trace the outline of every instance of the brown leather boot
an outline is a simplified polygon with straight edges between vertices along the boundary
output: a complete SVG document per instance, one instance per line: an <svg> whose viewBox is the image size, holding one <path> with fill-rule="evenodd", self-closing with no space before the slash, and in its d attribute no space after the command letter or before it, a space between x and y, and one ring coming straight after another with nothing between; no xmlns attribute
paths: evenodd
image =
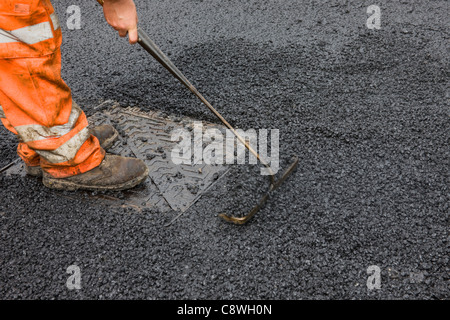
<svg viewBox="0 0 450 320"><path fill-rule="evenodd" d="M66 178L55 178L44 172L43 177L43 183L46 187L54 189L74 191L75 190L89 190L93 191L112 190L123 190L135 187L146 179L149 173L149 169L141 159L131 158L107 154L101 164L97 167L87 172L74 176Z"/></svg>
<svg viewBox="0 0 450 320"><path fill-rule="evenodd" d="M117 131L113 126L109 125L100 125L90 129L90 133L96 137L99 141L100 145L103 149L107 149L108 148L114 143L118 136L118 132Z"/></svg>
<svg viewBox="0 0 450 320"><path fill-rule="evenodd" d="M118 136L118 132L113 126L109 125L101 125L90 129L90 133L96 137L99 141L101 147L106 150L114 143ZM42 176L42 170L40 166L33 167L25 165L25 170L27 174L33 176L38 177Z"/></svg>

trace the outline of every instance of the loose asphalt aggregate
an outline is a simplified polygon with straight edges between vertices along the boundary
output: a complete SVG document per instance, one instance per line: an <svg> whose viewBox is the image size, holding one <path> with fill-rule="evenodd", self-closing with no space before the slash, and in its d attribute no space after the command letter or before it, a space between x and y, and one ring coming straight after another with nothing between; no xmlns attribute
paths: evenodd
<svg viewBox="0 0 450 320"><path fill-rule="evenodd" d="M266 178L258 174L259 166L233 166L232 170L174 223L164 227L176 214L112 208L86 195L45 189L38 178L0 175L0 299L449 299L448 229L449 197L449 1L343 1L333 0L301 1L137 0L140 25L197 88L231 124L241 129L280 129L280 162L285 168L293 154L299 157L299 166L289 180L273 194L264 208L244 227L227 223L216 216L222 212L245 213L266 188ZM106 100L116 100L122 107L132 106L218 123L210 111L139 46L130 46L107 25L95 1L54 1L63 29L63 77L72 89L74 98L90 116L95 106ZM15 136L0 128L0 168L17 158ZM381 9L381 29L367 28L367 8L376 3ZM67 289L67 267L77 265L81 272L81 290ZM380 288L367 286L369 266L380 267ZM73 17L72 4L80 7L81 29L70 30L66 22Z"/></svg>

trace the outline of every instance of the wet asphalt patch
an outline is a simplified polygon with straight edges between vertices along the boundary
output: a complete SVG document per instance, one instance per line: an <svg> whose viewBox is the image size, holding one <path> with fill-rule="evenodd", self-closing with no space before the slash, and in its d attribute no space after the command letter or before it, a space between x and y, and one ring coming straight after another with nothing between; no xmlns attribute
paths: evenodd
<svg viewBox="0 0 450 320"><path fill-rule="evenodd" d="M202 195L202 201L196 203L170 227L162 227L171 217L144 210L140 213L124 208L114 211L96 201L75 201L43 188L38 179L0 176L0 249L0 295L5 298L64 298L246 299L445 299L449 298L448 281L448 53L445 48L448 31L444 24L447 1L379 1L383 22L381 31L369 30L365 27L367 3L359 1L286 1L233 3L224 6L223 1L171 1L158 2L143 11L140 19L144 28L199 90L232 125L242 128L280 128L280 160L287 162L292 154L299 155L300 163L296 172L247 225L240 227L222 222L216 214L245 212L252 204L266 181L255 172L258 168L238 166ZM156 110L218 124L206 108L141 49L130 48L109 30L94 9L95 3L81 5L85 23L81 31L66 31L63 74L73 91L75 98L89 115L95 114L94 107L106 100L118 101L122 107L135 106L145 111ZM2 128L0 168L15 159L15 139ZM82 273L82 289L70 291L66 286L66 269L73 264L79 265ZM381 269L381 289L368 290L368 267L374 265ZM66 9L61 1L57 8L63 17Z"/></svg>

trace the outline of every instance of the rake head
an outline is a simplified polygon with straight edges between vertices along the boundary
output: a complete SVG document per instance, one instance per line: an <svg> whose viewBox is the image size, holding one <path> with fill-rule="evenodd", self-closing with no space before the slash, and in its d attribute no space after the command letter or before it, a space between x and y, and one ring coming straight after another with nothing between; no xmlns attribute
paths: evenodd
<svg viewBox="0 0 450 320"><path fill-rule="evenodd" d="M271 193L277 189L293 172L297 166L299 161L298 157L294 156L290 165L285 171L281 177L277 181L274 174L269 176L270 180L269 190L264 194L258 202L251 210L248 214L242 217L231 216L223 213L218 216L227 221L238 225L242 225L249 221L264 205L267 201Z"/></svg>

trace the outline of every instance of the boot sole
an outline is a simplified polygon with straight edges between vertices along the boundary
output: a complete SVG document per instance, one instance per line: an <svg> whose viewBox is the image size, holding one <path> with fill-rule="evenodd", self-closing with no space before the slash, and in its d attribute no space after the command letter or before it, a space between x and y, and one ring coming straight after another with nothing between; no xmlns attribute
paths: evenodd
<svg viewBox="0 0 450 320"><path fill-rule="evenodd" d="M135 178L129 181L119 184L112 186L98 186L82 185L71 182L63 179L58 179L44 174L42 181L45 187L52 189L58 190L75 191L79 190L96 191L118 191L130 189L138 185L148 178L149 170L148 168L142 175Z"/></svg>

